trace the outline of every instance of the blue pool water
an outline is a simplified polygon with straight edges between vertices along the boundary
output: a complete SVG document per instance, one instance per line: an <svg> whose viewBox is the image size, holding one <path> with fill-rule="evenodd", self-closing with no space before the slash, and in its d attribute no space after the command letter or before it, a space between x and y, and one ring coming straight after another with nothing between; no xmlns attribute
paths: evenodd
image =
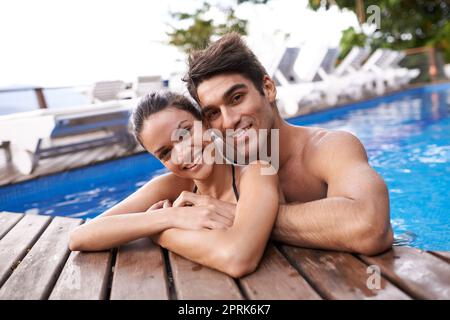
<svg viewBox="0 0 450 320"><path fill-rule="evenodd" d="M443 84L408 90L404 92L311 115L289 119L292 124L320 126L330 129L338 129L350 131L359 137L367 149L371 165L380 173L388 184L391 202L391 220L397 238L422 249L437 250L450 250L450 84ZM94 217L130 194L154 176L164 172L162 165L154 158L146 154L140 154L135 156L103 163L10 186L0 188L0 210L77 217Z"/></svg>

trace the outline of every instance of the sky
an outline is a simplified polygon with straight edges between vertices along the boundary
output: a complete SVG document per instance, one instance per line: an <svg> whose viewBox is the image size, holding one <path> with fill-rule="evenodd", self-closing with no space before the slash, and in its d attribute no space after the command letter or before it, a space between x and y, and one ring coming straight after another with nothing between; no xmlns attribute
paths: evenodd
<svg viewBox="0 0 450 320"><path fill-rule="evenodd" d="M169 23L176 23L171 19L169 11L191 11L200 6L203 1L183 0L170 0L164 1L142 0L1 0L0 8L0 87L15 85L61 86L68 85L85 85L95 81L119 79L132 82L138 75L161 75L165 78L176 72L182 72L185 68L185 55L175 48L166 44L168 40L166 32L170 30ZM332 12L313 12L306 7L307 0L272 0L266 5L257 5L243 4L238 7L236 12L238 16L249 20L247 41L258 56L266 54L284 40L283 34L290 33L289 45L297 45L307 42L318 42L338 45L340 31L351 25L357 26L356 16L349 12L340 12L336 9ZM217 21L222 17L217 9L211 11L210 16ZM220 1L220 5L236 2L232 0ZM219 1L211 0L212 5L219 4Z"/></svg>

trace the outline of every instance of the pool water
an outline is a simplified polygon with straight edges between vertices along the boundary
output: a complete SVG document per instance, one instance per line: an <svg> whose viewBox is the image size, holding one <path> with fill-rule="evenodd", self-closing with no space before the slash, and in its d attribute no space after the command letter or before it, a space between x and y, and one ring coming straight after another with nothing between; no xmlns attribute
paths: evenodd
<svg viewBox="0 0 450 320"><path fill-rule="evenodd" d="M391 204L391 220L398 243L409 244L423 249L434 250L450 250L450 84L442 84L413 89L360 103L351 104L332 110L295 118L288 120L292 124L323 127L329 129L347 130L358 136L365 146L368 153L370 163L383 177L388 185ZM126 197L154 176L166 171L158 161L148 154L140 154L135 156L103 163L25 182L0 188L0 210L48 215L58 215L87 218L96 216Z"/></svg>

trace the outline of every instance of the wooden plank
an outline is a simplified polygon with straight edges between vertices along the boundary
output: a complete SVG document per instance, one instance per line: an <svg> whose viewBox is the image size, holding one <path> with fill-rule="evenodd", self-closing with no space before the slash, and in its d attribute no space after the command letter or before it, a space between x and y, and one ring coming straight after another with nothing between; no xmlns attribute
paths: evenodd
<svg viewBox="0 0 450 320"><path fill-rule="evenodd" d="M49 298L51 300L102 300L106 298L107 285L111 269L112 251L104 251L102 252L72 252L69 257L59 278Z"/></svg>
<svg viewBox="0 0 450 320"><path fill-rule="evenodd" d="M379 265L383 274L389 279L413 297L421 299L450 299L450 265L438 258L426 252L414 248L398 246L383 254L375 257L369 257L361 256L362 260L371 265Z"/></svg>
<svg viewBox="0 0 450 320"><path fill-rule="evenodd" d="M150 239L144 238L130 243L119 248L114 269L110 300L143 299L165 300L169 299L169 290L166 277L163 255L159 246L154 245Z"/></svg>
<svg viewBox="0 0 450 320"><path fill-rule="evenodd" d="M380 283L379 289L370 287L369 279L372 274L366 265L353 256L347 253L305 249L288 246L282 246L282 250L299 270L322 295L328 299L409 299L408 296L384 278L380 276Z"/></svg>
<svg viewBox="0 0 450 320"><path fill-rule="evenodd" d="M239 300L244 298L239 289L234 279L223 273L201 265L186 259L174 253L169 252L169 256L173 277L177 298L181 300Z"/></svg>
<svg viewBox="0 0 450 320"><path fill-rule="evenodd" d="M49 223L50 223L51 217L47 216L33 215L25 215L0 241L0 287L10 275L17 264L26 254L28 249L32 247Z"/></svg>
<svg viewBox="0 0 450 320"><path fill-rule="evenodd" d="M430 251L430 253L440 258L449 263L450 263L450 252L448 251Z"/></svg>
<svg viewBox="0 0 450 320"><path fill-rule="evenodd" d="M80 224L81 220L62 217L55 217L36 243L15 270L0 290L0 300L5 299L15 300L32 299L46 299L58 277L61 270L69 254L68 243L68 236L70 231Z"/></svg>
<svg viewBox="0 0 450 320"><path fill-rule="evenodd" d="M1 240L23 216L23 214L7 212L0 212L0 238Z"/></svg>
<svg viewBox="0 0 450 320"><path fill-rule="evenodd" d="M240 279L241 287L250 299L256 299L265 300L272 299L295 300L301 299L304 300L317 300L321 298L307 282L298 272L275 247L270 243L267 248L260 264L255 272Z"/></svg>

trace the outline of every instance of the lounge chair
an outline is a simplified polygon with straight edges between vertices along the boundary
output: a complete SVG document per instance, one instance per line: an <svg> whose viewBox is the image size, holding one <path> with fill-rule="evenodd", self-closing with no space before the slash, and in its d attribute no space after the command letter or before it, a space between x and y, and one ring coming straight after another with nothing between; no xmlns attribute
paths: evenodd
<svg viewBox="0 0 450 320"><path fill-rule="evenodd" d="M44 109L8 115L0 116L0 140L9 142L10 159L20 172L24 174L30 174L36 167L40 159L82 150L111 143L122 143L128 149L135 149L136 143L128 129L129 117L132 107L132 100L114 101L87 106L54 110L50 109ZM72 141L74 136L83 137L81 141Z"/></svg>
<svg viewBox="0 0 450 320"><path fill-rule="evenodd" d="M93 87L89 93L91 102L93 103L109 101L118 99L118 94L124 89L125 85L123 81L119 80L113 81L102 81L94 83Z"/></svg>
<svg viewBox="0 0 450 320"><path fill-rule="evenodd" d="M337 55L336 48L332 48L311 46L304 46L297 51L292 50L286 52L280 65L280 70L287 82L287 83L277 87L278 106L289 115L297 114L300 105L311 104L319 104L325 101L330 104L336 103L339 91L333 89L334 84L327 81L314 81L320 79L319 70L333 70Z"/></svg>
<svg viewBox="0 0 450 320"><path fill-rule="evenodd" d="M139 76L136 81L133 85L131 89L126 90L122 91L118 94L118 98L123 99L132 99L141 97L148 93L153 91L157 91L163 89L163 82L162 77L158 75L159 76Z"/></svg>
<svg viewBox="0 0 450 320"><path fill-rule="evenodd" d="M139 76L136 83L136 87L135 91L136 93L136 97L141 97L150 92L155 91L161 90L163 87L163 82L162 77L158 75L159 76Z"/></svg>
<svg viewBox="0 0 450 320"><path fill-rule="evenodd" d="M322 90L326 90L328 93L328 97L327 102L330 104L335 104L340 97L349 97L353 99L360 99L363 93L363 89L362 84L355 80L352 74L361 68L362 63L367 57L369 53L369 48L353 47L351 51L346 56L336 68L329 68L328 71L321 67L318 71L318 75L324 82ZM331 53L330 55L333 63L335 64L337 59L338 51L332 52L330 49Z"/></svg>

